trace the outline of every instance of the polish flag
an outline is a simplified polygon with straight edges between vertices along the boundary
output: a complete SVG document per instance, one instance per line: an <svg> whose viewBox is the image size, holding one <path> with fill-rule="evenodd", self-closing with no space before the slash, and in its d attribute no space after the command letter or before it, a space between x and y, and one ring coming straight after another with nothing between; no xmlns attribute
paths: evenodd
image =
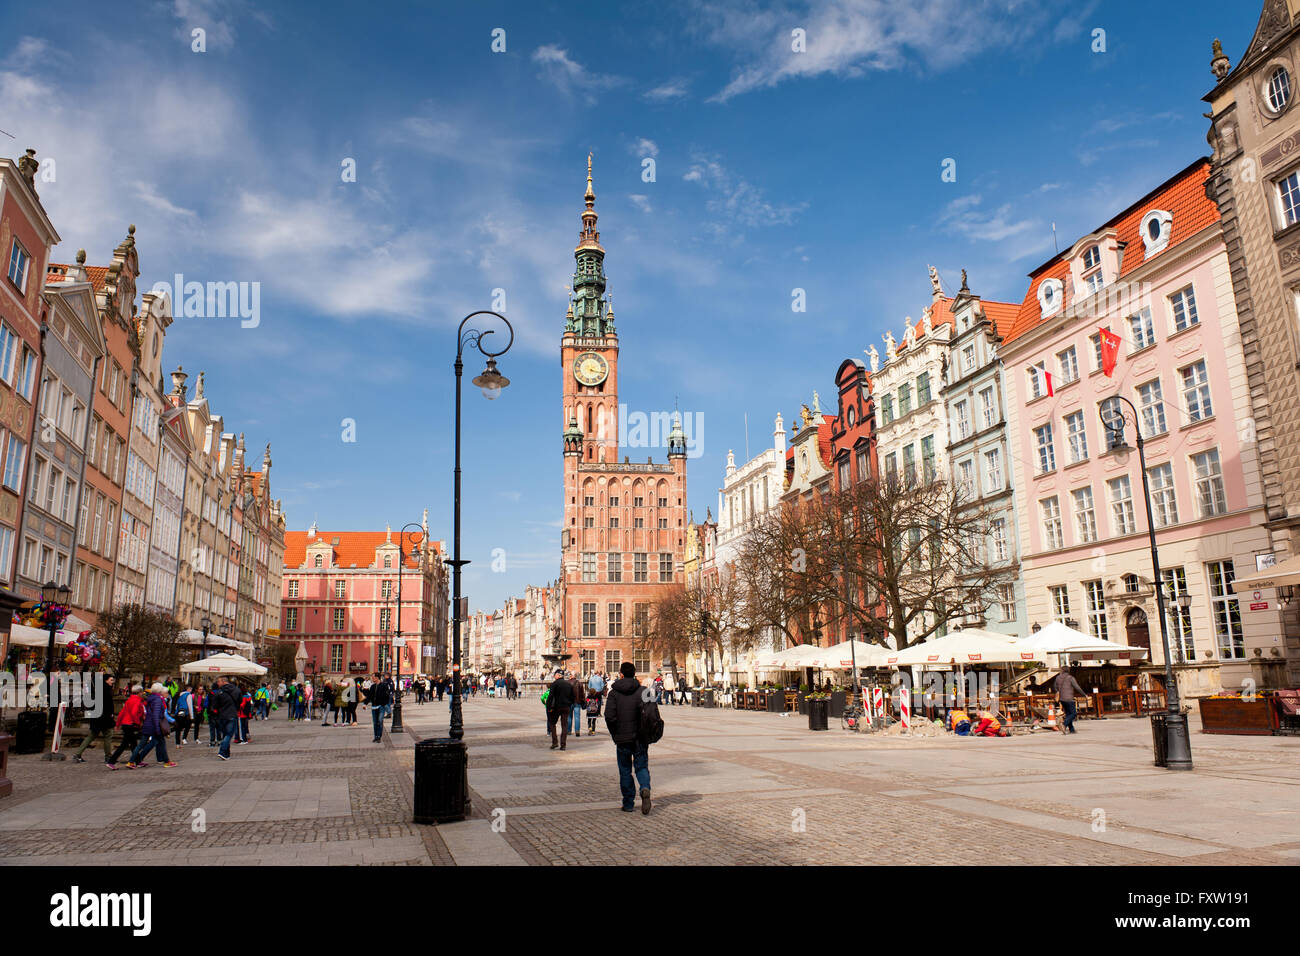
<svg viewBox="0 0 1300 956"><path fill-rule="evenodd" d="M1038 390L1040 393L1045 392L1049 397L1054 395L1054 389L1052 383L1052 374L1041 367L1037 366L1032 366L1028 369L1030 374L1038 383Z"/></svg>
<svg viewBox="0 0 1300 956"><path fill-rule="evenodd" d="M1099 331L1103 372L1106 377L1111 377L1116 367L1121 342L1120 335L1102 327Z"/></svg>

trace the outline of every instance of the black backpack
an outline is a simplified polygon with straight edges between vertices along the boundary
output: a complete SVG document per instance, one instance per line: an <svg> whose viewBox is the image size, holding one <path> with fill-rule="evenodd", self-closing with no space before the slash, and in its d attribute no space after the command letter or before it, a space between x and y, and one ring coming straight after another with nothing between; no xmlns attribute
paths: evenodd
<svg viewBox="0 0 1300 956"><path fill-rule="evenodd" d="M640 722L638 736L648 744L652 744L661 740L664 732L664 722L660 715L658 705L651 699L642 701L640 709Z"/></svg>

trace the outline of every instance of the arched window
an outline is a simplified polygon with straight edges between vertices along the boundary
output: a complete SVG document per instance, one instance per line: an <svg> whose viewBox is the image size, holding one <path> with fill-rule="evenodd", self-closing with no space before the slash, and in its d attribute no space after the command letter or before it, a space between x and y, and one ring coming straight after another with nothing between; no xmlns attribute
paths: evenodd
<svg viewBox="0 0 1300 956"><path fill-rule="evenodd" d="M314 556L314 568L321 568L323 559L322 555L318 554Z"/></svg>

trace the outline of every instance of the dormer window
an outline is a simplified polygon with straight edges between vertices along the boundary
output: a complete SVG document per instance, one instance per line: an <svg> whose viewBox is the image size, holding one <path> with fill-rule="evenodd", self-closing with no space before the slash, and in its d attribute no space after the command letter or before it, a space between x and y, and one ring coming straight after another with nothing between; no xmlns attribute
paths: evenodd
<svg viewBox="0 0 1300 956"><path fill-rule="evenodd" d="M1095 293L1103 287L1104 279L1101 268L1101 254L1099 245L1094 244L1084 252L1082 279L1089 295Z"/></svg>
<svg viewBox="0 0 1300 956"><path fill-rule="evenodd" d="M1289 104L1291 91L1290 86L1290 74L1284 66L1278 65L1268 74L1263 91L1265 100L1268 108L1273 114L1280 114Z"/></svg>
<svg viewBox="0 0 1300 956"><path fill-rule="evenodd" d="M1052 315L1060 311L1063 304L1063 283L1058 279L1047 279L1039 284L1038 295L1041 312L1044 317Z"/></svg>
<svg viewBox="0 0 1300 956"><path fill-rule="evenodd" d="M1162 210L1152 210L1143 217L1140 229L1147 256L1151 256L1163 250L1168 244L1171 235L1172 223L1172 216L1169 212Z"/></svg>

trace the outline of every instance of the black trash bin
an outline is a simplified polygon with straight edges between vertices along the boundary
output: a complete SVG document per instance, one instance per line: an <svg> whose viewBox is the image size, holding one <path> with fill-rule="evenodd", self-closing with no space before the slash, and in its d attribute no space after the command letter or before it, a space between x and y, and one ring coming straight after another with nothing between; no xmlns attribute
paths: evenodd
<svg viewBox="0 0 1300 956"><path fill-rule="evenodd" d="M813 731L823 731L828 730L829 699L812 699L806 701L807 708L809 729Z"/></svg>
<svg viewBox="0 0 1300 956"><path fill-rule="evenodd" d="M450 738L430 738L417 742L415 747L414 808L414 822L422 824L443 823L462 820L468 815L470 808L467 784L467 750L463 741Z"/></svg>
<svg viewBox="0 0 1300 956"><path fill-rule="evenodd" d="M842 717L846 707L846 700L847 696L845 691L833 691L830 700L830 705L829 716L834 719Z"/></svg>
<svg viewBox="0 0 1300 956"><path fill-rule="evenodd" d="M706 688L701 693L701 706L707 708L711 708L715 707L715 691L711 688Z"/></svg>
<svg viewBox="0 0 1300 956"><path fill-rule="evenodd" d="M18 754L34 754L43 752L45 745L46 724L47 720L45 713L41 711L27 710L18 714L16 730L14 752Z"/></svg>
<svg viewBox="0 0 1300 956"><path fill-rule="evenodd" d="M766 703L766 710L770 713L779 713L784 712L784 691L775 691L768 695Z"/></svg>
<svg viewBox="0 0 1300 956"><path fill-rule="evenodd" d="M1153 736L1154 758L1154 766L1164 768L1168 766L1168 746L1167 713L1155 713L1150 716Z"/></svg>

